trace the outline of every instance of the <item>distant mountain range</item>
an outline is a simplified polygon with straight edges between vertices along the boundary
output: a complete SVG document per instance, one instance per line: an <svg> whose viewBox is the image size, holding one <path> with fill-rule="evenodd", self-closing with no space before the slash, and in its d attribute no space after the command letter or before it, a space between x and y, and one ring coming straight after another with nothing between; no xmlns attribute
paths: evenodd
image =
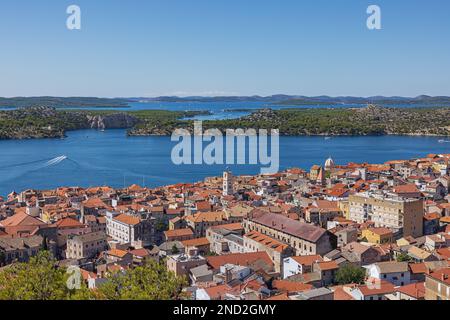
<svg viewBox="0 0 450 320"><path fill-rule="evenodd" d="M17 108L35 106L64 107L126 107L131 100L119 98L113 98L79 97L57 97L44 96L40 97L26 97L0 98L0 107L13 107Z"/></svg>
<svg viewBox="0 0 450 320"><path fill-rule="evenodd" d="M280 95L264 96L231 96L209 97L194 96L188 97L166 96L151 98L128 98L131 100L143 102L216 102L220 101L231 102L263 102L275 105L322 105L345 104L369 104L392 105L398 104L425 105L443 105L447 106L450 105L450 97L446 96L439 96L435 97L423 95L414 98L397 96L391 97L380 96L366 97L361 97L343 96L339 97L321 96L316 96L312 97L296 95Z"/></svg>
<svg viewBox="0 0 450 320"><path fill-rule="evenodd" d="M337 97L325 96L317 96L311 97L299 95L287 95L280 94L268 96L221 96L213 97L193 96L187 97L165 96L150 98L145 97L115 98L77 97L28 97L0 98L0 107L24 107L35 106L66 107L126 107L132 102L193 102L259 102L271 105L284 105L288 106L307 105L350 105L355 104L359 105L370 104L383 105L387 106L404 105L441 106L450 106L450 97L446 96L434 96L423 95L416 97L402 97L398 96L388 97L383 96L361 97L343 96Z"/></svg>

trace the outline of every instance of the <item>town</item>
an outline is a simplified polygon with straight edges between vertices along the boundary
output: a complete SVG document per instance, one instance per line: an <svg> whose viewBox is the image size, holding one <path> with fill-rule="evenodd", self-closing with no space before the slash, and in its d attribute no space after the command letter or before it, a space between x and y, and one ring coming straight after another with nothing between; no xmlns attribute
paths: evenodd
<svg viewBox="0 0 450 320"><path fill-rule="evenodd" d="M91 291L108 284L113 273L125 274L150 262L163 267L170 275L184 280L178 299L193 300L450 300L450 154L428 154L422 158L390 161L380 164L359 163L337 164L330 158L306 171L297 167L276 173L251 176L235 176L228 170L220 177L211 177L194 184L178 184L155 188L134 185L120 189L104 186L86 188L76 187L61 187L54 190L27 190L11 193L5 198L0 198L0 275L15 265L28 263L43 251L49 252L57 263L57 268L79 267L82 284ZM4 289L0 281L0 293Z"/></svg>

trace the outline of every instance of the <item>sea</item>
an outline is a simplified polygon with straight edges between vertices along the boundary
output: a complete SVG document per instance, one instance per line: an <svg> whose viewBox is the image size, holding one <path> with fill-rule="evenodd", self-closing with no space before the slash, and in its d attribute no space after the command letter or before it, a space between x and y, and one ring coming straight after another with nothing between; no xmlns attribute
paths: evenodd
<svg viewBox="0 0 450 320"><path fill-rule="evenodd" d="M51 189L63 186L76 186L85 187L106 185L118 188L135 184L148 187L154 187L179 183L194 183L211 176L219 176L227 168L236 175L259 174L263 165L212 164L173 164L171 153L178 141L171 141L171 137L152 136L148 137L129 137L122 128L102 131L90 130L68 131L66 139L0 140L0 196L5 196L13 191L19 192L28 189ZM289 137L281 136L279 142L279 169L298 167L308 170L314 164L322 165L329 156L338 164L357 163L382 163L386 161L422 157L430 153L450 153L450 140L444 137L384 136L332 137L312 136ZM122 110L209 110L212 114L196 117L203 120L237 118L248 114L253 110L269 107L273 109L285 107L267 105L257 102L171 103L132 103L130 107ZM305 109L318 106L300 106ZM345 107L340 105L331 107Z"/></svg>

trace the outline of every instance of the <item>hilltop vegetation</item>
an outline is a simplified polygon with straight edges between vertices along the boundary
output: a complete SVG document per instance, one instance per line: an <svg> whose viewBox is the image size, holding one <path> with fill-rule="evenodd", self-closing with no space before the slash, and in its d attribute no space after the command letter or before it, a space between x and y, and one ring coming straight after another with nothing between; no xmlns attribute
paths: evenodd
<svg viewBox="0 0 450 320"><path fill-rule="evenodd" d="M266 128L264 129L278 128L281 135L386 135L390 134L407 135L450 135L450 108L385 108L373 106L369 106L365 108L329 109L290 109L271 111L273 110L262 110L242 119L221 121L210 125L220 127Z"/></svg>
<svg viewBox="0 0 450 320"><path fill-rule="evenodd" d="M200 114L206 113L202 111L178 112L173 112L161 110L153 110L122 112L99 110L94 111L80 110L60 110L48 107L31 107L14 110L0 111L0 139L20 139L43 138L60 138L64 137L67 131L84 129L133 128L138 129L143 128L160 135L171 132L164 130L167 128L174 128L178 126L182 126L185 121L177 119L188 118Z"/></svg>
<svg viewBox="0 0 450 320"><path fill-rule="evenodd" d="M237 119L203 121L203 129L218 128L223 132L227 129L243 128L266 129L279 129L281 135L295 136L300 135L428 135L440 135L445 136L450 135L450 108L385 108L373 106L363 108L346 108L330 109L322 108L308 109L260 110L248 116ZM145 123L140 124L138 129L131 129L129 134L133 135L156 134L163 132L168 135L175 129L181 127L192 130L192 123L184 121L167 122L162 126L155 124L150 126Z"/></svg>
<svg viewBox="0 0 450 320"><path fill-rule="evenodd" d="M274 110L266 109L257 111L248 116L237 119L203 121L203 129L216 128L221 130L242 128L267 129L279 129L281 135L412 135L435 135L450 136L450 108L388 108L372 106L364 108L327 108ZM97 129L120 128L128 129L128 135L170 135L176 128L186 128L192 132L193 122L189 118L196 115L209 113L204 111L179 112L159 110L154 110L119 112L111 111L61 110L45 107L30 108L7 111L0 111L0 139L17 139L63 137L66 131L92 128Z"/></svg>
<svg viewBox="0 0 450 320"><path fill-rule="evenodd" d="M0 97L0 107L13 107L18 108L36 106L42 106L42 105L54 107L91 107L127 107L129 100L125 99L112 99L106 98L84 97L24 97L4 98Z"/></svg>

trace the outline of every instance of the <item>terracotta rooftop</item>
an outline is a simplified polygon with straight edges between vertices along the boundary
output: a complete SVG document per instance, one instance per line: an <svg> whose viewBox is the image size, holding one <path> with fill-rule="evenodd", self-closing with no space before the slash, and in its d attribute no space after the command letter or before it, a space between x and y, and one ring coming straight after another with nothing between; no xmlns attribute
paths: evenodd
<svg viewBox="0 0 450 320"><path fill-rule="evenodd" d="M192 247L209 245L210 243L206 237L202 237L204 238L199 238L187 240L181 241L182 244L186 247Z"/></svg>
<svg viewBox="0 0 450 320"><path fill-rule="evenodd" d="M299 282L295 282L286 280L274 280L272 283L272 287L280 291L285 291L289 293L294 292L300 292L312 289L314 287L310 284L307 284Z"/></svg>
<svg viewBox="0 0 450 320"><path fill-rule="evenodd" d="M254 216L251 220L257 223L284 233L312 242L316 242L327 232L325 229L306 223L291 219L282 215L270 213L263 213L256 216Z"/></svg>
<svg viewBox="0 0 450 320"><path fill-rule="evenodd" d="M444 269L439 269L432 272L428 275L430 277L438 281L447 284L445 285L450 285L450 268L442 268Z"/></svg>
<svg viewBox="0 0 450 320"><path fill-rule="evenodd" d="M238 253L219 256L215 256L207 257L207 263L214 269L218 269L222 266L226 264L233 264L243 266L247 266L257 261L257 260L261 260L265 262L265 263L269 265L273 265L272 261L266 252L254 252L250 253Z"/></svg>
<svg viewBox="0 0 450 320"><path fill-rule="evenodd" d="M256 231L252 231L244 235L244 238L248 238L261 244L270 249L274 250L278 252L282 252L283 251L289 247L288 245L283 243L268 236L263 234Z"/></svg>
<svg viewBox="0 0 450 320"><path fill-rule="evenodd" d="M193 235L193 231L189 228L184 228L182 229L169 230L163 232L167 238L174 237L187 236L191 236Z"/></svg>
<svg viewBox="0 0 450 320"><path fill-rule="evenodd" d="M29 215L22 211L20 211L12 216L5 219L6 220L0 221L0 225L5 226L3 227L24 226L37 226L46 225L44 222L36 218Z"/></svg>
<svg viewBox="0 0 450 320"><path fill-rule="evenodd" d="M136 225L140 223L140 218L133 216L125 214L121 214L113 218L115 220L128 225Z"/></svg>
<svg viewBox="0 0 450 320"><path fill-rule="evenodd" d="M419 282L417 283L413 283L397 288L396 287L396 291L400 292L414 298L419 299L423 299L425 295L425 283L423 282Z"/></svg>
<svg viewBox="0 0 450 320"><path fill-rule="evenodd" d="M323 261L323 258L319 255L310 255L306 256L293 256L290 258L294 260L298 263L302 265L312 266L315 262L320 261L318 262Z"/></svg>

